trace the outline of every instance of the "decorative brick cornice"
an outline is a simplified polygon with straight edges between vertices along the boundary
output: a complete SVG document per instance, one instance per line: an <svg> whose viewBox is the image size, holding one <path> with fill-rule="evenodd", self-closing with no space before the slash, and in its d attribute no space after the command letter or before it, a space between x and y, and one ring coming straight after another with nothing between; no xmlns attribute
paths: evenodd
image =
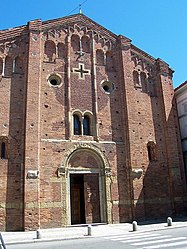
<svg viewBox="0 0 187 249"><path fill-rule="evenodd" d="M168 64L164 61L161 59L159 58L156 60L157 68L162 75L167 76L168 76L172 77L174 72L174 70L170 68Z"/></svg>
<svg viewBox="0 0 187 249"><path fill-rule="evenodd" d="M157 61L156 60L155 58L151 56L147 53L133 45L131 45L131 50L132 54L136 55L144 59L150 63L153 64Z"/></svg>
<svg viewBox="0 0 187 249"><path fill-rule="evenodd" d="M95 32L95 34L97 33L113 41L116 41L118 37L118 36L113 33L102 26L98 24L86 16L82 14L76 14L74 15L48 21L44 21L42 24L42 29L43 31L56 28L61 27L68 29L69 28L74 27L74 25L79 25L82 29L86 28Z"/></svg>

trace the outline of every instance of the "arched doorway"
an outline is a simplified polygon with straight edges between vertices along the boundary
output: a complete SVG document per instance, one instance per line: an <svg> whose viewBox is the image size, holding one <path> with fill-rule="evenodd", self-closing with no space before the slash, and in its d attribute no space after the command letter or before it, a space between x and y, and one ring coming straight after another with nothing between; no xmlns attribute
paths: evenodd
<svg viewBox="0 0 187 249"><path fill-rule="evenodd" d="M107 222L106 215L106 193L105 168L105 164L100 155L95 151L89 148L82 147L74 150L69 156L67 161L68 185L68 194L69 198L68 200L69 220L68 224L85 224Z"/></svg>

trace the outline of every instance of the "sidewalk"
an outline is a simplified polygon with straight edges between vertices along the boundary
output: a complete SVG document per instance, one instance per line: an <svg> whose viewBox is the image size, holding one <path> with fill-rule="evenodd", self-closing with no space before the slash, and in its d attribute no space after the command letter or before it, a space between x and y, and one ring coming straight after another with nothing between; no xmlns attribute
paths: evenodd
<svg viewBox="0 0 187 249"><path fill-rule="evenodd" d="M91 236L88 235L88 226L85 225L81 226L72 226L64 228L44 229L39 230L40 239L37 238L37 231L17 232L1 232L2 236L5 243L5 245L25 243L30 243L48 241L58 240L77 239L103 236L116 235L129 234L127 233L133 232L133 227L131 223L121 223L119 224L101 224L95 225L94 223L91 227ZM187 226L187 221L186 219L183 221L178 221L172 222L172 226L168 226L166 222L162 222L150 223L140 223L137 227L136 233L144 231L151 231L163 229L170 229L178 227L182 227Z"/></svg>

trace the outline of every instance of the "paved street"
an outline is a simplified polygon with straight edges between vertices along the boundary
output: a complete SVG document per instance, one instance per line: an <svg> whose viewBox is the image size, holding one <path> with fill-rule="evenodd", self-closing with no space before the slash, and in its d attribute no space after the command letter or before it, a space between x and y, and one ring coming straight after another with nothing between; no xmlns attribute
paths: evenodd
<svg viewBox="0 0 187 249"><path fill-rule="evenodd" d="M8 245L6 249L47 249L51 248L56 249L62 248L71 249L80 249L84 248L91 249L111 249L115 248L120 249L148 249L167 248L178 249L180 248L187 249L187 227L177 228L162 230L146 232L129 232L128 234L120 235L109 236L97 237L88 237L80 239L66 240L61 241L41 242L30 243L26 244Z"/></svg>

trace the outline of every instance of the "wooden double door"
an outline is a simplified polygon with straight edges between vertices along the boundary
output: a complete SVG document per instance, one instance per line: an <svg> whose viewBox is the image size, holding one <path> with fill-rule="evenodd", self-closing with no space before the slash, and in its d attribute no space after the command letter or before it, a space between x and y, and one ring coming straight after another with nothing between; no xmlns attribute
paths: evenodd
<svg viewBox="0 0 187 249"><path fill-rule="evenodd" d="M70 174L70 188L71 210L71 224L84 224L97 223L101 222L100 211L100 206L99 185L99 174L95 173L91 173L89 174Z"/></svg>

